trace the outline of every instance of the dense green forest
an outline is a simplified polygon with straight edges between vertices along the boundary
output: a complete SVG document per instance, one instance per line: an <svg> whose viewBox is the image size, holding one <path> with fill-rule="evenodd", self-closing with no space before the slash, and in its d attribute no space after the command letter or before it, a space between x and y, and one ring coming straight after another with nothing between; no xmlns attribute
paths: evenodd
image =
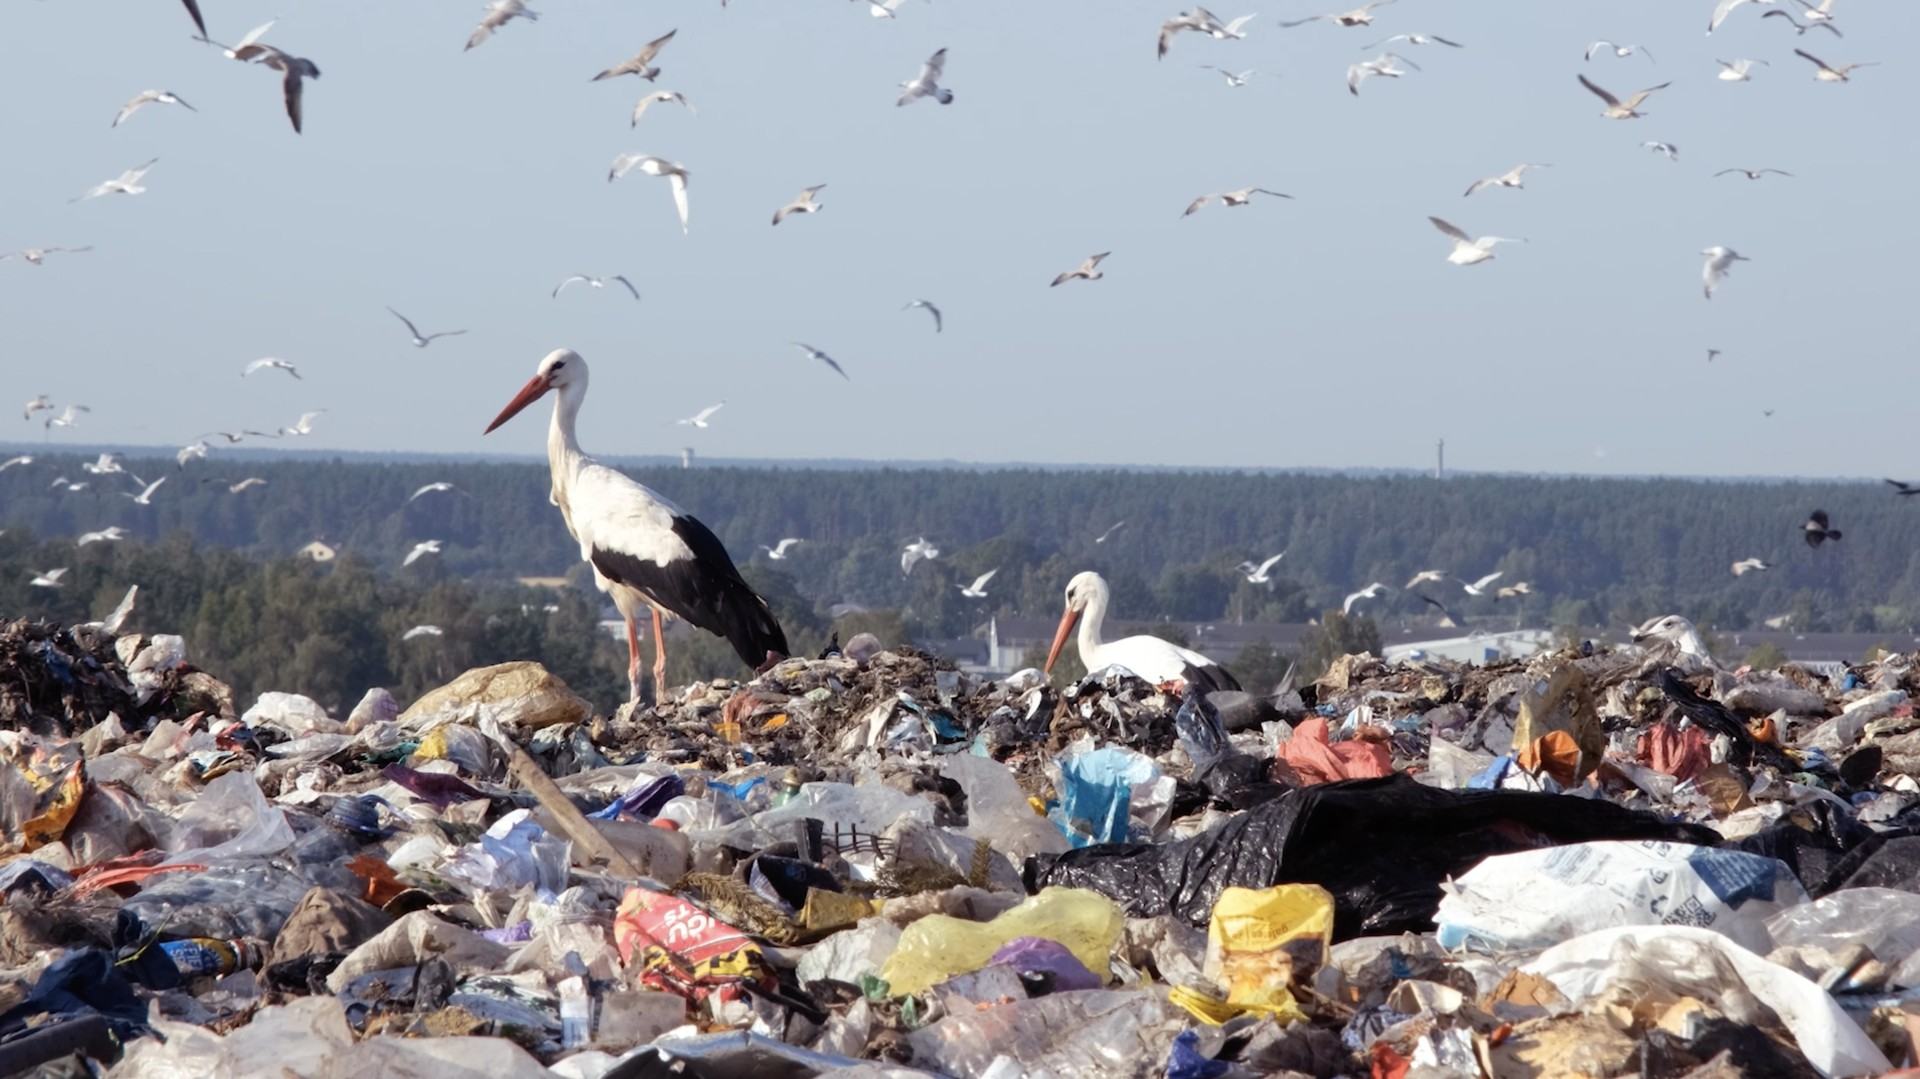
<svg viewBox="0 0 1920 1079"><path fill-rule="evenodd" d="M1501 584L1529 581L1533 594L1512 600L1467 597L1456 583L1422 586L1468 620L1522 620L1548 626L1615 626L1672 610L1729 631L1789 613L1800 630L1905 630L1920 618L1920 553L1913 541L1919 507L1878 484L1552 478L1482 475L1448 477L1025 470L814 470L654 465L628 471L710 524L754 579L816 628L849 609L897 612L907 631L926 637L960 635L993 614L1052 615L1072 573L1097 568L1114 584L1116 616L1181 620L1307 621L1372 580L1399 587L1416 571L1435 567L1467 579L1502 570ZM133 503L128 476L83 474L80 456L45 455L0 473L0 527L46 539L121 524L133 540L154 543L177 535L267 560L285 558L310 540L325 539L371 581L426 594L436 582L459 579L502 590L521 576L586 576L548 496L544 464L453 461L399 464L319 460L242 460L218 456L179 468L171 458L127 459L126 468L146 478L170 477L146 507ZM1396 590L1362 608L1382 624L1428 617L1418 598ZM1825 508L1846 538L1814 551L1802 543L1800 526L1812 508ZM1270 585L1249 584L1234 566L1284 550ZM902 574L900 547L925 535L942 555ZM402 569L400 560L417 540L443 539L446 552ZM985 600L963 599L957 586L998 566ZM1728 566L1742 557L1766 558L1775 568L1735 579ZM776 563L759 548L791 535L804 541ZM417 487L450 480L459 490L408 499ZM78 493L51 486L56 475L89 484ZM235 494L228 487L251 475L267 481ZM1094 539L1124 520L1103 544Z"/></svg>

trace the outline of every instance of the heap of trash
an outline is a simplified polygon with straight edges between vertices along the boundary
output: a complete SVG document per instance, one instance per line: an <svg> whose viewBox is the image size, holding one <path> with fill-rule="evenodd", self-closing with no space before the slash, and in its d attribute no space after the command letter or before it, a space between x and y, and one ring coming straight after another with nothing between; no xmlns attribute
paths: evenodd
<svg viewBox="0 0 1920 1079"><path fill-rule="evenodd" d="M405 707L377 687L344 716L286 692L241 702L173 636L13 621L0 635L0 1075L212 1076L779 1077L1161 1077L1862 1076L1920 1064L1920 667L1894 654L1832 674L1724 668L1694 648L1577 648L1484 666L1344 656L1316 682L1264 695L1187 693L1108 668L1063 689L1031 669L992 681L906 647L783 661L752 680L698 682L659 704L602 715L537 663L474 669Z"/></svg>

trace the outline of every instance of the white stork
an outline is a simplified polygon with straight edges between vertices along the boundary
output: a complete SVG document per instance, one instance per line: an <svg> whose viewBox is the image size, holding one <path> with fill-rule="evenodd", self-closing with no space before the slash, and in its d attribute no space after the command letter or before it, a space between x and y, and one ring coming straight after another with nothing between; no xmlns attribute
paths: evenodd
<svg viewBox="0 0 1920 1079"><path fill-rule="evenodd" d="M588 368L581 356L569 349L556 349L541 361L535 374L485 429L489 434L551 390L557 392L548 435L552 503L558 507L585 560L593 567L596 585L611 598L625 620L630 653L629 672L631 699L639 700L639 649L636 616L643 607L650 609L655 646L654 681L657 699L665 695L663 616L672 615L727 639L750 668L787 655L788 643L766 602L745 583L719 539L703 524L660 495L584 453L576 437L575 423L588 386Z"/></svg>
<svg viewBox="0 0 1920 1079"><path fill-rule="evenodd" d="M1210 691L1241 688L1232 675L1206 656L1153 636L1140 635L1105 643L1100 635L1110 598L1109 585L1099 574L1089 571L1078 574L1069 582L1065 594L1066 606L1043 669L1049 672L1079 621L1078 649L1083 664L1090 673L1116 664L1157 685L1178 681L1199 690Z"/></svg>

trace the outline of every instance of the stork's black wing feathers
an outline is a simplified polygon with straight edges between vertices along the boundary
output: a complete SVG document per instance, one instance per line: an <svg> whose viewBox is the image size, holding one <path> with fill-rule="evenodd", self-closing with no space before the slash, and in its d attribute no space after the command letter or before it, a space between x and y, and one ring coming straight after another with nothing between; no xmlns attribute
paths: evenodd
<svg viewBox="0 0 1920 1079"><path fill-rule="evenodd" d="M1227 690L1237 691L1242 689L1236 678L1224 668L1214 664L1202 666L1188 665L1182 675L1190 689L1205 693Z"/></svg>
<svg viewBox="0 0 1920 1079"><path fill-rule="evenodd" d="M595 547L590 560L603 576L642 592L661 607L697 627L726 638L748 667L758 667L772 657L786 657L790 646L766 602L742 578L721 542L706 526L691 516L674 516L672 529L693 554L692 559L676 559L664 564L618 551Z"/></svg>

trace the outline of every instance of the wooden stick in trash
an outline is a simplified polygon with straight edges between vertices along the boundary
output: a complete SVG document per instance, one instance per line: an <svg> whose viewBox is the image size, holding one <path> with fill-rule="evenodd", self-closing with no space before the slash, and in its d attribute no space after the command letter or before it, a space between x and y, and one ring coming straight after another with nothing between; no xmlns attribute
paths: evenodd
<svg viewBox="0 0 1920 1079"><path fill-rule="evenodd" d="M552 816L561 832L592 859L603 863L622 877L636 880L642 876L638 868L589 822L531 756L516 744L509 742L508 772L510 776L527 789Z"/></svg>

